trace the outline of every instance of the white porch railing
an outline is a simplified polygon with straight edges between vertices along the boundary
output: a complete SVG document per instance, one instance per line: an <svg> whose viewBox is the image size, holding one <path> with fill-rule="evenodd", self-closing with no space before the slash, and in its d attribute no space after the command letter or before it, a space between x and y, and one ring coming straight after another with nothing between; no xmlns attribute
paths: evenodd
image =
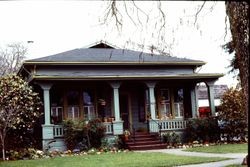
<svg viewBox="0 0 250 167"><path fill-rule="evenodd" d="M159 132L159 124L161 127L161 131L179 130L182 130L186 128L186 122L185 120L171 119L173 120L169 119L171 120L150 120L149 122L150 132Z"/></svg>
<svg viewBox="0 0 250 167"><path fill-rule="evenodd" d="M166 130L181 130L186 128L186 121L184 120L160 120L159 122L163 131Z"/></svg>
<svg viewBox="0 0 250 167"><path fill-rule="evenodd" d="M54 131L53 129L54 135L54 137L63 137L64 136L63 125L54 125Z"/></svg>
<svg viewBox="0 0 250 167"><path fill-rule="evenodd" d="M113 124L110 122L105 122L103 123L106 128L106 129L105 133L108 134L113 134Z"/></svg>
<svg viewBox="0 0 250 167"><path fill-rule="evenodd" d="M59 137L63 137L64 136L63 125L54 125L53 133L54 137L55 138ZM111 122L105 122L103 123L106 128L106 129L105 133L108 134L113 134L113 126Z"/></svg>

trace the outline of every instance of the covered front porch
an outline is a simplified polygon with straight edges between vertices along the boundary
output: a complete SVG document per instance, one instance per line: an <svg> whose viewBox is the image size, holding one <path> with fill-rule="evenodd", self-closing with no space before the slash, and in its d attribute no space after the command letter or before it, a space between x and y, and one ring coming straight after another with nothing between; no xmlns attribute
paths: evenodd
<svg viewBox="0 0 250 167"><path fill-rule="evenodd" d="M124 130L128 130L131 132L140 131L153 132L166 131L183 130L186 126L186 119L197 117L198 115L196 91L196 82L192 82L184 80L142 81L120 81L53 81L39 84L43 91L44 105L44 124L42 125L43 133L43 148L51 140L63 138L63 128L62 124L63 120L70 119L74 120L79 119L87 121L91 119L97 118L101 119L106 127L106 135L119 135L124 133ZM213 100L213 94L211 91L210 96L211 111L214 111ZM207 85L209 90L212 90L213 82L209 81Z"/></svg>

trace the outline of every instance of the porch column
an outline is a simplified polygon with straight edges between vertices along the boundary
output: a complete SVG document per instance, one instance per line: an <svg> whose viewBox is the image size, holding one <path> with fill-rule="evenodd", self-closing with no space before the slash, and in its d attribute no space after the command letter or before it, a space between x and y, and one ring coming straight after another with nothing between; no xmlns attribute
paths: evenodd
<svg viewBox="0 0 250 167"><path fill-rule="evenodd" d="M198 102L197 97L197 86L195 85L193 85L190 91L191 99L191 104L192 114L192 118L199 117L198 107L197 102Z"/></svg>
<svg viewBox="0 0 250 167"><path fill-rule="evenodd" d="M149 95L150 105L150 109L151 119L155 120L156 119L156 115L155 106L156 108L155 101L155 96L154 92L155 84L157 83L153 82L148 82L146 83L149 89Z"/></svg>
<svg viewBox="0 0 250 167"><path fill-rule="evenodd" d="M215 116L215 111L214 96L214 82L216 81L207 81L209 82L205 82L207 86L208 93L208 97L209 105L211 112L212 116Z"/></svg>
<svg viewBox="0 0 250 167"><path fill-rule="evenodd" d="M117 82L114 82L110 83L110 84L113 89L113 99L114 111L115 121L113 123L113 134L116 135L123 134L123 122L120 117L120 112L119 95L119 88L121 84L122 83Z"/></svg>
<svg viewBox="0 0 250 167"><path fill-rule="evenodd" d="M50 94L49 92L52 85L53 84L40 84L41 88L43 89L43 93L44 109L44 116L45 122L43 126L42 124L42 128L43 144L43 150L47 149L48 145L48 143L54 139L54 132L53 134L54 129L54 125L52 123L51 125L50 104Z"/></svg>
<svg viewBox="0 0 250 167"><path fill-rule="evenodd" d="M44 107L44 113L45 121L45 125L49 125L51 124L50 111L50 94L49 92L52 85L50 84L41 84L43 85L39 85L42 87L43 91Z"/></svg>
<svg viewBox="0 0 250 167"><path fill-rule="evenodd" d="M119 91L120 83L111 83L111 85L113 89L113 103L114 107L115 121L120 121L120 113L119 98Z"/></svg>

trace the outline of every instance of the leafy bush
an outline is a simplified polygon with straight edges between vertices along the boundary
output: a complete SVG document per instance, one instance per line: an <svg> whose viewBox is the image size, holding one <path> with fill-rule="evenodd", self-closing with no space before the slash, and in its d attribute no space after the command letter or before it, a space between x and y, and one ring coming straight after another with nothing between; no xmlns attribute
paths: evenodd
<svg viewBox="0 0 250 167"><path fill-rule="evenodd" d="M66 145L68 149L72 150L76 148L80 143L81 145L84 139L85 141L86 135L84 131L85 124L84 121L80 121L66 120L63 122L64 130L64 136Z"/></svg>
<svg viewBox="0 0 250 167"><path fill-rule="evenodd" d="M167 133L162 136L163 138L163 142L168 144L169 145L175 145L181 142L181 140L180 135L179 135L174 132L169 132Z"/></svg>
<svg viewBox="0 0 250 167"><path fill-rule="evenodd" d="M102 140L105 135L105 131L106 129L101 120L99 119L93 119L91 120L90 120L85 128L85 132L87 132L87 137L89 138L89 142L91 146L92 147L97 148L101 147L102 143Z"/></svg>
<svg viewBox="0 0 250 167"><path fill-rule="evenodd" d="M191 142L195 141L204 142L215 142L219 140L220 138L220 130L218 124L217 118L213 117L209 117L207 118L197 118L189 119L187 122L187 123L184 135L185 142Z"/></svg>
<svg viewBox="0 0 250 167"><path fill-rule="evenodd" d="M6 154L10 160L14 160L27 159L36 159L43 158L44 156L44 152L33 148L24 148L26 149L21 149L17 151L18 150L11 150L6 152Z"/></svg>
<svg viewBox="0 0 250 167"><path fill-rule="evenodd" d="M221 127L222 133L226 134L227 135L227 139L228 143L233 141L235 137L240 139L241 141L245 140L245 138L247 134L247 121L245 107L246 101L244 98L243 92L242 90L230 88L229 90L225 92L222 98L221 103L221 104L218 108L218 116L221 123Z"/></svg>
<svg viewBox="0 0 250 167"><path fill-rule="evenodd" d="M8 75L0 78L0 142L2 150L3 155L2 155L5 160L5 148L6 144L5 142L10 130L15 130L19 132L16 135L22 135L18 137L22 137L26 135L20 133L22 132L26 133L26 132L33 128L34 124L38 119L41 115L40 108L42 104L37 92L36 94L31 87L23 79L16 75Z"/></svg>
<svg viewBox="0 0 250 167"><path fill-rule="evenodd" d="M79 149L80 151L89 149L90 147L99 148L102 144L102 140L105 135L105 127L100 119L92 119L94 120L90 120L86 125L85 121L78 121L80 120L75 121L71 120L67 120L63 122L64 128L65 133L64 134L66 144L68 149L72 150L75 149Z"/></svg>

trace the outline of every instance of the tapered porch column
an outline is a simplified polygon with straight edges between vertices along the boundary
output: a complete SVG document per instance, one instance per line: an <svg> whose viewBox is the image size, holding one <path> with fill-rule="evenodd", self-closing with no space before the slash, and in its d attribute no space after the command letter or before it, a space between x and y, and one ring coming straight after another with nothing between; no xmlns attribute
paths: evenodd
<svg viewBox="0 0 250 167"><path fill-rule="evenodd" d="M52 85L53 84L41 84L43 85L39 85L42 87L43 91L44 107L44 113L45 121L45 125L49 125L51 124L50 111L50 94L49 92Z"/></svg>
<svg viewBox="0 0 250 167"><path fill-rule="evenodd" d="M115 121L113 123L113 131L114 135L123 134L123 122L120 117L120 112L119 95L119 88L121 84L122 83L117 82L114 82L110 83L110 84L113 89L113 101L114 111Z"/></svg>
<svg viewBox="0 0 250 167"><path fill-rule="evenodd" d="M191 102L192 114L192 118L199 117L198 107L197 102L198 104L197 93L197 88L195 84L194 86L192 86L190 91L191 97Z"/></svg>
<svg viewBox="0 0 250 167"><path fill-rule="evenodd" d="M48 142L52 141L54 139L54 135L53 130L54 130L54 126L55 125L51 124L50 107L50 92L49 92L52 85L53 84L40 84L41 88L43 89L43 93L44 109L44 116L45 122L43 126L42 124L43 146L43 150L47 149L48 145Z"/></svg>
<svg viewBox="0 0 250 167"><path fill-rule="evenodd" d="M111 83L111 85L113 89L113 101L114 109L115 121L120 121L120 113L119 98L119 91L120 83Z"/></svg>
<svg viewBox="0 0 250 167"><path fill-rule="evenodd" d="M209 81L207 82L206 82L208 93L209 106L211 111L212 116L215 116L215 111L214 96L214 82L216 81Z"/></svg>
<svg viewBox="0 0 250 167"><path fill-rule="evenodd" d="M153 82L148 82L146 83L149 89L149 98L150 102L149 100L150 105L150 109L151 119L154 119L155 121L156 117L156 112L155 108L156 108L155 102L156 104L155 100L155 96L154 92L155 84L157 83Z"/></svg>

